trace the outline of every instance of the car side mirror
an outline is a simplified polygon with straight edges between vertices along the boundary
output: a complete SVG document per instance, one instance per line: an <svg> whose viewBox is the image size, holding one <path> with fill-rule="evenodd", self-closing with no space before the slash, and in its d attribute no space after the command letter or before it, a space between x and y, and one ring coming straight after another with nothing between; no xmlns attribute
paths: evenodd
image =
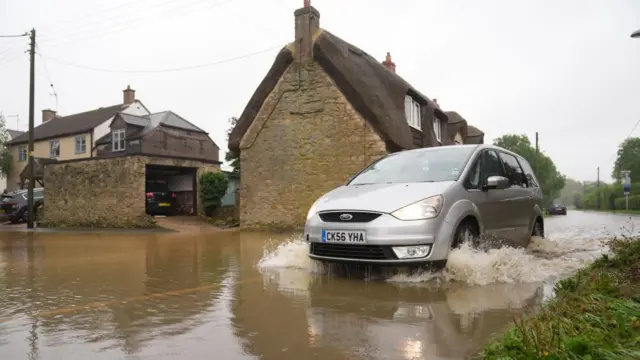
<svg viewBox="0 0 640 360"><path fill-rule="evenodd" d="M487 179L485 187L486 190L495 189L499 190L508 188L510 186L508 178L501 176L491 176L487 178Z"/></svg>

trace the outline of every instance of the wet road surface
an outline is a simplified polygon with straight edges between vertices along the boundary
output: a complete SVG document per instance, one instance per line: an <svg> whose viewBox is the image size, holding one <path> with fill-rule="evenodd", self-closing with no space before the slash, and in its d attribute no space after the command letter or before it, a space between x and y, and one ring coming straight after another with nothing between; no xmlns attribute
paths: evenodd
<svg viewBox="0 0 640 360"><path fill-rule="evenodd" d="M554 281L587 264L602 251L601 241L614 235L633 235L640 231L640 217L570 211L568 215L546 219L547 239L535 239L528 249L496 249L485 252L455 250L445 272L350 277L339 269L325 268L306 259L304 243L297 236L221 232L124 234L48 233L0 232L0 359L427 359L462 359L476 354L485 342L501 331L517 316L534 309L549 295Z"/></svg>

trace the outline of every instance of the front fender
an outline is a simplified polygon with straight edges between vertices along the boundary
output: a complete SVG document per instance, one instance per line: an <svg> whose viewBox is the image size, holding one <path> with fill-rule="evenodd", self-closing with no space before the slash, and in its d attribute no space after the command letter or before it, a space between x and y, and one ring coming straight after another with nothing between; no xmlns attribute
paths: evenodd
<svg viewBox="0 0 640 360"><path fill-rule="evenodd" d="M450 206L444 215L444 218L436 239L440 246L439 246L433 250L439 254L433 254L440 258L446 258L450 250L456 231L462 220L469 216L473 216L478 222L480 234L484 231L482 218L476 205L472 202L468 200L463 199L456 202Z"/></svg>

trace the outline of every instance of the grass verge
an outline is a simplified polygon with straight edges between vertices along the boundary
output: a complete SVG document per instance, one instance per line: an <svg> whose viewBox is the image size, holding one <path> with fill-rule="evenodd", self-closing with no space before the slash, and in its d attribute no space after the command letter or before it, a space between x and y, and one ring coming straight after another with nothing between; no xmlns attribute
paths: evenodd
<svg viewBox="0 0 640 360"><path fill-rule="evenodd" d="M512 327L501 337L486 345L482 353L483 359L640 359L640 240L625 238L610 241L611 255L605 255L573 276L556 284L556 297L543 306L537 314L529 318L517 319Z"/></svg>

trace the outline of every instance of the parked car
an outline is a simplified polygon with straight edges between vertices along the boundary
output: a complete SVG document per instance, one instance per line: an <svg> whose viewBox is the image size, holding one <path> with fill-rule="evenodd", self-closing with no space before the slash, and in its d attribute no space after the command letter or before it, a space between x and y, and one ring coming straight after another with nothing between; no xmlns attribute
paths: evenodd
<svg viewBox="0 0 640 360"><path fill-rule="evenodd" d="M27 202L27 195L28 189L22 189L2 195L0 202L0 219L14 223L26 222L28 217ZM36 209L44 202L44 188L34 188L34 209Z"/></svg>
<svg viewBox="0 0 640 360"><path fill-rule="evenodd" d="M547 213L550 215L567 215L567 209L565 205L559 204L553 204L547 209Z"/></svg>
<svg viewBox="0 0 640 360"><path fill-rule="evenodd" d="M176 208L176 194L170 191L167 181L162 180L147 180L145 194L146 202L146 213L152 215L169 215L173 214Z"/></svg>
<svg viewBox="0 0 640 360"><path fill-rule="evenodd" d="M419 265L432 263L438 266L445 266L450 251L466 242L476 247L488 239L498 239L513 247L527 246L532 235L544 236L542 193L531 166L523 157L502 148L490 145L456 145L419 149L392 153L376 161L364 169L345 184L320 197L309 209L305 226L304 235L309 245L309 258L329 262L350 262L385 265Z"/></svg>

